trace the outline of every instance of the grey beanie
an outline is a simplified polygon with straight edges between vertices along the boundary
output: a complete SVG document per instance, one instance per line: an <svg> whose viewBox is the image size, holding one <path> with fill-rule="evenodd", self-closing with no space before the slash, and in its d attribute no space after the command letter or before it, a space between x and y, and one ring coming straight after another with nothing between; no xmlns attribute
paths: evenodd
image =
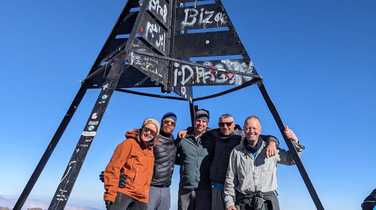
<svg viewBox="0 0 376 210"><path fill-rule="evenodd" d="M196 111L195 115L195 119L201 119L203 118L207 120L205 121L209 121L209 111L204 109L200 109Z"/></svg>
<svg viewBox="0 0 376 210"><path fill-rule="evenodd" d="M160 124L156 119L152 118L148 118L144 120L143 123L142 127L143 127L148 124L154 124L156 126L157 130L157 135L159 134L160 128Z"/></svg>

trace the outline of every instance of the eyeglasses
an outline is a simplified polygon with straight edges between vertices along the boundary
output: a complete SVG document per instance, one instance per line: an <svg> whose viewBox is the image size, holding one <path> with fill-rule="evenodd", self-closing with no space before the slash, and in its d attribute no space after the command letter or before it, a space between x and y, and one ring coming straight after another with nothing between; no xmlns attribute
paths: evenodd
<svg viewBox="0 0 376 210"><path fill-rule="evenodd" d="M156 132L153 130L147 127L143 127L142 130L142 132L149 133L151 134L149 135L156 136Z"/></svg>
<svg viewBox="0 0 376 210"><path fill-rule="evenodd" d="M175 125L175 121L169 120L164 120L163 122L164 124L168 124Z"/></svg>
<svg viewBox="0 0 376 210"><path fill-rule="evenodd" d="M219 122L219 127L225 127L225 126L229 127L234 123L232 122Z"/></svg>

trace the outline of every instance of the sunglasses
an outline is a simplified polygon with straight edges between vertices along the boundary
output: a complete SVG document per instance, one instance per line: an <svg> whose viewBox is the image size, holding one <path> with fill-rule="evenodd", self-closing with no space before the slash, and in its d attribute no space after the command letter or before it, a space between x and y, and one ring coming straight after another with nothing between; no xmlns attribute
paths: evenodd
<svg viewBox="0 0 376 210"><path fill-rule="evenodd" d="M219 127L225 127L225 126L229 127L234 123L232 122L219 122Z"/></svg>
<svg viewBox="0 0 376 210"><path fill-rule="evenodd" d="M148 133L153 136L156 136L156 132L153 130L147 127L143 127L142 130L142 132L147 133Z"/></svg>
<svg viewBox="0 0 376 210"><path fill-rule="evenodd" d="M175 125L175 121L169 120L164 120L163 122L164 124L168 124Z"/></svg>

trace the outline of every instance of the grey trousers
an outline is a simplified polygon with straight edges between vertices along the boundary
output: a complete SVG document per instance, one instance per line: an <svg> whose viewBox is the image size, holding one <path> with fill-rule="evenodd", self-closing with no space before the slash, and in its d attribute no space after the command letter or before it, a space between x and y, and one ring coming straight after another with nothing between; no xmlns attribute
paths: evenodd
<svg viewBox="0 0 376 210"><path fill-rule="evenodd" d="M114 203L107 208L109 210L147 210L146 204L138 201L122 193L117 193L116 199Z"/></svg>
<svg viewBox="0 0 376 210"><path fill-rule="evenodd" d="M169 210L170 208L170 188L168 187L157 187L151 186L150 189L149 198L149 202L147 205L147 210Z"/></svg>
<svg viewBox="0 0 376 210"><path fill-rule="evenodd" d="M211 201L210 203L211 197L210 190L200 189L190 190L192 189L179 189L178 208L178 210L210 210L211 208Z"/></svg>
<svg viewBox="0 0 376 210"><path fill-rule="evenodd" d="M212 188L211 197L211 205L212 205L211 209L214 210L225 210L224 195L224 191L220 189L218 189Z"/></svg>

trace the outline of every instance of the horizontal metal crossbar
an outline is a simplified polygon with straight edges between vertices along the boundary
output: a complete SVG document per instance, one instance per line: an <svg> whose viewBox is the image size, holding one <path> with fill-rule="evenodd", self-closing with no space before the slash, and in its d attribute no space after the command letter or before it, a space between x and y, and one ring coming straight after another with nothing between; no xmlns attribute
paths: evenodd
<svg viewBox="0 0 376 210"><path fill-rule="evenodd" d="M133 53L146 56L157 58L161 59L175 62L185 64L199 67L220 72L231 73L242 76L260 78L259 74L241 72L233 70L225 70L219 69L214 66L207 66L200 64L177 59L169 57L161 56L154 54L143 52L141 52L133 51Z"/></svg>

